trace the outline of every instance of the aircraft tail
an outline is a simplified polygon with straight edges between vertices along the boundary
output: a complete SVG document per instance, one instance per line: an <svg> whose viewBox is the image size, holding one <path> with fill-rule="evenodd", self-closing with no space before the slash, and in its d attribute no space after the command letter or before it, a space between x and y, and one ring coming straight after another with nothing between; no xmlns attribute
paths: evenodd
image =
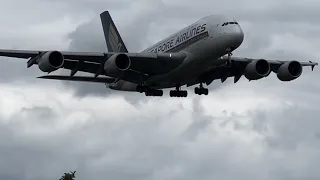
<svg viewBox="0 0 320 180"><path fill-rule="evenodd" d="M117 29L108 11L104 11L104 12L100 14L100 16L104 33L106 43L108 51L109 52L123 52L127 53L128 51Z"/></svg>

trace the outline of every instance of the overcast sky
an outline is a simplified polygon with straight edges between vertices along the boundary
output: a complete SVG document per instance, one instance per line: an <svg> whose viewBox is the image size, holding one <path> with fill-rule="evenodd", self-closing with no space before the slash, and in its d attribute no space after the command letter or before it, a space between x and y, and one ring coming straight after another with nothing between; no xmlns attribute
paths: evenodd
<svg viewBox="0 0 320 180"><path fill-rule="evenodd" d="M35 66L27 70L25 60L19 59L1 58L0 73L0 180L32 180L59 179L64 172L76 170L76 180L98 179L119 180L236 180L302 180L318 180L320 176L320 121L319 108L320 96L319 67L312 73L310 68L305 68L302 76L293 82L280 82L274 74L263 80L249 82L244 78L234 85L232 77L222 84L217 80L210 85L210 95L205 97L193 95L193 88L189 89L189 97L184 99L169 98L167 94L163 98L147 97L138 93L130 93L116 92L106 89L104 85L85 83L65 83L34 78L44 74ZM245 36L242 46L234 52L235 56L288 60L311 61L319 62L320 56L319 46L320 42L320 2L315 0L294 1L290 0L246 0L242 1L234 0L219 1L214 0L70 0L0 0L0 48L52 50L95 51L106 51L99 15L103 10L109 10L127 46L130 51L140 51L159 40L207 15L222 14L235 18L243 28Z"/></svg>

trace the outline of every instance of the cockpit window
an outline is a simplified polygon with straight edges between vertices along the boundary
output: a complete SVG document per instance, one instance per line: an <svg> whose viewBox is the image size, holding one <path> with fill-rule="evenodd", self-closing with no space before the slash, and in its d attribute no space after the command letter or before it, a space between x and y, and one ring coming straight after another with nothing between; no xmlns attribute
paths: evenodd
<svg viewBox="0 0 320 180"><path fill-rule="evenodd" d="M229 24L239 24L236 22L226 22L221 25L224 26L225 26Z"/></svg>

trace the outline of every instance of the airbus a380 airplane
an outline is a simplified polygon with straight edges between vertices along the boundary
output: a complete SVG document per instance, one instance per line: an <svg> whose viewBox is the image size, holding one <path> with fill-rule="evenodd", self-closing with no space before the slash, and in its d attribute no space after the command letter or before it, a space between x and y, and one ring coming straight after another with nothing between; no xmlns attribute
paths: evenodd
<svg viewBox="0 0 320 180"><path fill-rule="evenodd" d="M108 52L95 53L91 52L36 51L22 50L0 50L0 56L30 59L27 63L28 68L36 63L41 71L49 73L62 68L71 70L70 76L50 75L38 77L41 78L63 80L105 83L110 88L114 90L127 91L131 91L143 93L147 96L163 96L163 88L176 88L170 91L170 97L187 97L187 91L181 90L181 86L189 86L201 84L194 89L195 94L202 95L208 95L208 89L203 87L203 84L209 85L214 80L219 79L223 82L229 77L234 77L234 84L244 75L249 80L257 80L266 77L272 72L276 73L279 80L284 81L290 81L296 79L302 74L303 66L311 66L313 70L318 63L308 62L299 62L295 60L290 61L255 59L240 57L232 57L232 52L242 44L244 37L243 32L239 24L235 21L226 17L218 16L208 16L194 23L139 53L129 53L108 11L104 11L100 15ZM93 77L87 76L73 76L79 71L95 74Z"/></svg>

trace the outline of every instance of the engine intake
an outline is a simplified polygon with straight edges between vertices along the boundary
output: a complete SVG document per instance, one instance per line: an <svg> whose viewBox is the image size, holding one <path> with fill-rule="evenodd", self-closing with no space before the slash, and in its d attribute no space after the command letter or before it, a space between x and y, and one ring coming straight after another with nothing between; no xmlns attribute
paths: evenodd
<svg viewBox="0 0 320 180"><path fill-rule="evenodd" d="M104 66L104 69L108 75L113 75L117 76L124 71L128 70L130 68L131 64L131 59L125 54L114 54L107 60Z"/></svg>
<svg viewBox="0 0 320 180"><path fill-rule="evenodd" d="M291 61L283 64L278 68L277 75L278 79L282 81L290 81L295 79L299 77L302 73L303 69L301 64L297 61Z"/></svg>
<svg viewBox="0 0 320 180"><path fill-rule="evenodd" d="M49 51L51 52L46 52L43 56L39 58L38 62L38 66L41 71L46 72L51 72L56 70L62 67L64 63L64 58L61 52L57 51Z"/></svg>
<svg viewBox="0 0 320 180"><path fill-rule="evenodd" d="M245 77L249 80L256 80L260 79L269 75L271 70L269 62L263 59L259 59L261 60L255 60L248 64L245 69Z"/></svg>

